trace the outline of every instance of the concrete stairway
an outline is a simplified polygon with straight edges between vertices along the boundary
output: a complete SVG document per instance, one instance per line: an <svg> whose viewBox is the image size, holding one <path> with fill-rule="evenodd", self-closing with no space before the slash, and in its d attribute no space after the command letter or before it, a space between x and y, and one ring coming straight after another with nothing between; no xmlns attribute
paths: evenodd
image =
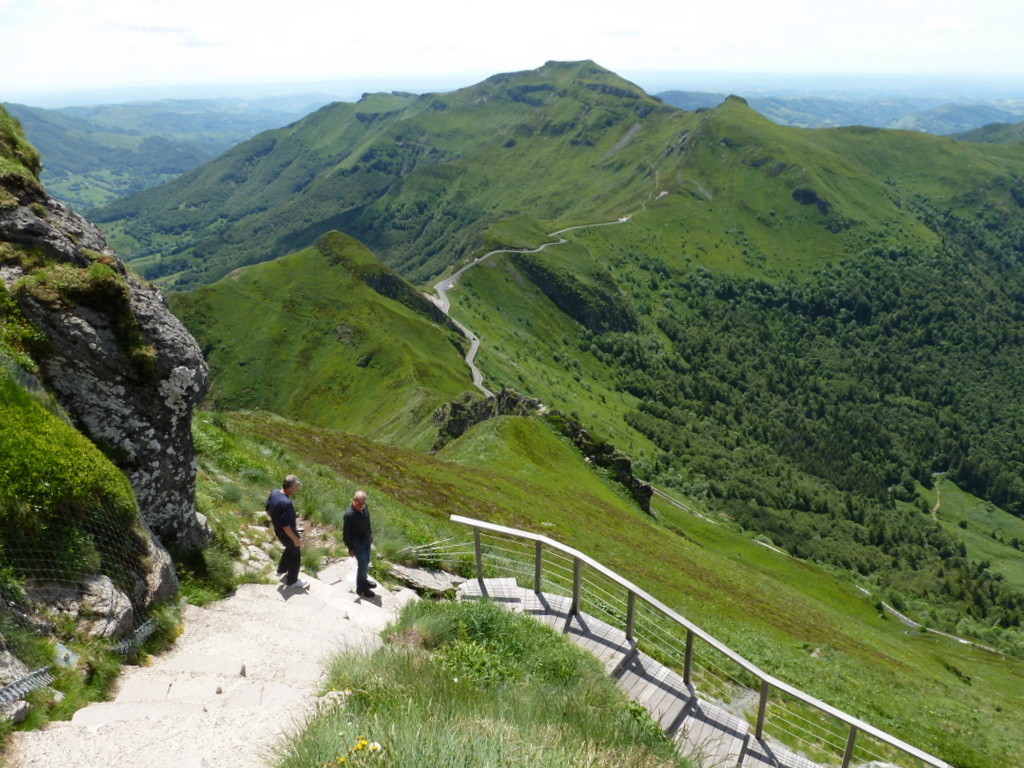
<svg viewBox="0 0 1024 768"><path fill-rule="evenodd" d="M633 648L623 631L585 614L570 615L570 598L520 588L512 577L468 581L459 588L460 599L478 599L486 597L511 610L525 613L565 634L576 644L592 652L629 698L643 705L662 729L675 741L683 755L690 757L703 768L819 768L821 767L779 745L755 738L746 720L711 701L703 699L675 672Z"/></svg>
<svg viewBox="0 0 1024 768"><path fill-rule="evenodd" d="M114 699L80 709L70 721L50 724L45 730L15 734L7 768L31 768L73 764L78 768L151 768L155 765L179 768L261 768L270 764L282 734L295 731L315 709L324 661L340 649L376 646L380 630L414 594L407 589L392 593L380 588L374 602L358 598L353 592L355 563L352 558L322 571L306 590L287 589L277 585L242 585L232 597L204 608L185 607L185 630L170 651L154 659L148 667L125 667Z"/></svg>

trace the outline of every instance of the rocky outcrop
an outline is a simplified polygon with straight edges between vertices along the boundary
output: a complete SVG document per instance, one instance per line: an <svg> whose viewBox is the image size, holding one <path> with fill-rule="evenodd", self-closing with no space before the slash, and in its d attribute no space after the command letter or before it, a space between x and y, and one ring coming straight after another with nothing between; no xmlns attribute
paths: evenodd
<svg viewBox="0 0 1024 768"><path fill-rule="evenodd" d="M0 251L0 278L17 301L22 313L39 329L46 340L35 355L44 383L81 430L106 452L130 478L143 518L164 545L188 549L205 543L211 533L194 506L195 471L190 431L192 409L205 393L207 368L195 340L165 306L160 292L126 271L94 224L34 189L16 190L17 204L0 210L0 241L15 245Z"/></svg>
<svg viewBox="0 0 1024 768"><path fill-rule="evenodd" d="M438 429L438 437L432 447L435 452L465 432L474 425L494 417L506 415L526 416L535 415L543 418L562 435L572 441L587 461L608 471L614 480L624 486L642 509L650 515L650 500L653 494L652 486L633 475L631 460L608 442L592 436L577 419L555 410L548 409L538 400L524 396L514 390L507 388L489 397L467 393L457 400L445 404L436 410L432 418Z"/></svg>
<svg viewBox="0 0 1024 768"><path fill-rule="evenodd" d="M389 573L407 586L421 595L442 595L453 591L459 587L466 579L441 570L411 567L398 564L389 564Z"/></svg>
<svg viewBox="0 0 1024 768"><path fill-rule="evenodd" d="M28 603L46 605L49 611L72 619L86 632L95 636L117 639L126 636L133 628L135 617L133 606L128 596L116 587L109 576L95 574L84 577L76 582L29 579L23 586Z"/></svg>
<svg viewBox="0 0 1024 768"><path fill-rule="evenodd" d="M541 413L544 407L539 400L528 398L511 389L505 388L492 396L486 397L466 392L458 399L444 404L435 411L432 418L438 429L438 437L430 449L436 452L452 440L460 436L472 426L497 416L510 415L524 416Z"/></svg>

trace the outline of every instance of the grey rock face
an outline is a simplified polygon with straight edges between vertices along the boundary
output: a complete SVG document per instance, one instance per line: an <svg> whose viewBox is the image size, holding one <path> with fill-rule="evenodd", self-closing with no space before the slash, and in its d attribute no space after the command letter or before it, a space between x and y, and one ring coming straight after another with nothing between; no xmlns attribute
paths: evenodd
<svg viewBox="0 0 1024 768"><path fill-rule="evenodd" d="M47 214L45 218L39 216L37 212L26 206L22 206L6 211L0 211L0 239L30 248L39 248L49 258L70 263L80 267L88 266L90 262L80 248L85 248L99 252L107 251L107 245L98 229L81 216L57 201L50 199L40 203L46 208Z"/></svg>
<svg viewBox="0 0 1024 768"><path fill-rule="evenodd" d="M116 639L126 636L132 629L134 621L134 610L128 596L117 588L109 577L101 575L89 575L76 582L41 580L28 580L25 585L25 594L30 603L46 605L50 610L76 618L87 632L97 636Z"/></svg>
<svg viewBox="0 0 1024 768"><path fill-rule="evenodd" d="M439 570L416 568L391 563L390 570L391 574L419 593L435 593L440 594L453 590L466 581L464 578Z"/></svg>
<svg viewBox="0 0 1024 768"><path fill-rule="evenodd" d="M108 638L120 638L125 636L131 631L134 621L134 613L129 597L116 588L110 578L106 576L95 575L84 579L82 585L80 616L84 618L83 625L90 634Z"/></svg>
<svg viewBox="0 0 1024 768"><path fill-rule="evenodd" d="M207 367L195 340L165 306L160 291L125 271L96 227L51 198L22 198L20 207L0 213L0 239L40 250L48 257L79 267L88 267L98 257L119 275L127 289L127 307L95 298L86 303L47 302L27 291L15 292L23 312L41 329L48 341L48 350L38 361L47 387L83 432L104 448L130 479L144 520L164 545L188 549L203 545L211 536L205 520L194 507L195 470L191 437L191 411L206 391ZM149 357L140 363L137 352L126 347L124 326L129 321L141 344L150 346ZM20 270L8 264L1 275L8 288L17 287Z"/></svg>
<svg viewBox="0 0 1024 768"><path fill-rule="evenodd" d="M28 675L31 670L8 650L0 639L0 687L7 685ZM0 608L6 607L1 605Z"/></svg>

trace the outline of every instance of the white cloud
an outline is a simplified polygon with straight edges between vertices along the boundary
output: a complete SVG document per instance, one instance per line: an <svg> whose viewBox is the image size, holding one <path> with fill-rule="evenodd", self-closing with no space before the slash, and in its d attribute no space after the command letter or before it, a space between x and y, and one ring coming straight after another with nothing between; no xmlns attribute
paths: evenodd
<svg viewBox="0 0 1024 768"><path fill-rule="evenodd" d="M522 0L513 6L480 5L479 0L399 0L359 2L352 0L305 0L292 4L263 0L0 0L4 39L0 52L0 97L13 90L95 88L121 85L245 81L303 81L464 73L476 75L537 67L546 61L589 58L622 74L639 71L858 72L906 72L933 66L1024 73L1024 58L1017 53L1024 28L1024 4L993 0L976 0L968 7L959 0L864 0L857 4L823 3L819 0L714 0L636 0L624 6L620 0Z"/></svg>
<svg viewBox="0 0 1024 768"><path fill-rule="evenodd" d="M933 14L926 18L922 24L924 31L931 33L960 32L970 32L976 29L977 26L975 22L962 19L950 13Z"/></svg>

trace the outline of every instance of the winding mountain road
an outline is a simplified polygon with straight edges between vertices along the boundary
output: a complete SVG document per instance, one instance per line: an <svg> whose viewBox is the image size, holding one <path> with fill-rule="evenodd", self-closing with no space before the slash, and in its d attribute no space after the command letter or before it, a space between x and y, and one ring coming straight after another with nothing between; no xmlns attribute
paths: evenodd
<svg viewBox="0 0 1024 768"><path fill-rule="evenodd" d="M455 272L435 283L433 287L436 294L424 293L426 297L439 307L450 318L450 300L447 293L455 288L459 277L465 272L491 257L500 254L527 254L540 253L549 247L569 242L562 235L570 231L606 226L611 226L627 223L634 214L630 214L613 221L571 226L549 233L548 237L558 238L531 249L518 249L504 248L494 250L474 259ZM465 360L470 369L474 385L488 398L494 394L483 385L483 377L474 361L480 347L480 338L463 325L452 318L454 324L470 342L470 348L465 356Z"/></svg>

